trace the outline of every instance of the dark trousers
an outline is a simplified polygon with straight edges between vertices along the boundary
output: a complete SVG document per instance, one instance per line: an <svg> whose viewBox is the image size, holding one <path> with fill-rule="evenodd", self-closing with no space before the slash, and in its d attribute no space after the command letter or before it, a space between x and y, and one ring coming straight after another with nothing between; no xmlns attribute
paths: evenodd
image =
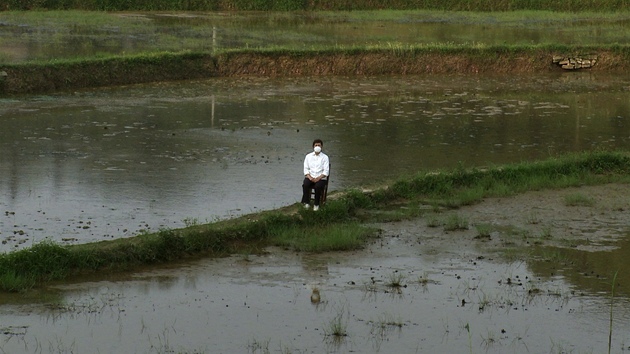
<svg viewBox="0 0 630 354"><path fill-rule="evenodd" d="M302 198L301 203L306 204L310 203L311 188L315 187L314 205L319 206L323 190L326 185L328 181L326 180L321 180L315 183L314 183L307 178L305 178L302 185L303 189L303 194Z"/></svg>

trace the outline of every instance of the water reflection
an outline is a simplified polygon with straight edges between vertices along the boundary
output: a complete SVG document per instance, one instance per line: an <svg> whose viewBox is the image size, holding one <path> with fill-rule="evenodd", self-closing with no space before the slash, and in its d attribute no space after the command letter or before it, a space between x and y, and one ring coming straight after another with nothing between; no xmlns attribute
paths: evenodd
<svg viewBox="0 0 630 354"><path fill-rule="evenodd" d="M572 275L546 277L527 262L502 262L481 242L461 234L436 236L420 221L382 224L382 237L362 251L313 255L269 249L267 254L202 259L93 282L85 281L52 285L58 294L43 292L41 302L22 304L24 294L0 297L2 319L0 349L5 352L83 352L88 351L138 353L167 352L264 352L274 350L284 352L444 352L453 353L473 351L490 353L555 352L561 347L565 351L606 352L609 326L610 298L567 282ZM614 299L613 348L623 348L628 341L628 300L621 296ZM391 294L391 279L403 279L402 296ZM320 291L320 303L313 304L312 291L315 284ZM347 336L330 335L336 324Z"/></svg>
<svg viewBox="0 0 630 354"><path fill-rule="evenodd" d="M47 96L23 96L3 101L0 107L0 145L3 153L0 157L0 228L3 251L30 245L48 237L65 242L91 242L233 216L283 206L298 201L301 162L314 137L321 137L336 169L331 189L375 184L420 170L496 164L542 158L559 153L605 148L628 149L630 142L630 78L598 76L589 74L523 77L434 76L356 79L328 78L214 80L114 88Z"/></svg>
<svg viewBox="0 0 630 354"><path fill-rule="evenodd" d="M626 269L630 253L630 234L625 234L610 240L610 247L597 251L588 250L577 248L557 248L547 247L536 251L538 261L531 262L530 266L533 272L547 278L551 278L556 275L561 275L581 290L588 293L601 294L610 294L614 291L616 295L628 296L630 289L626 284L630 284L630 275L623 270ZM616 275L616 283L612 283Z"/></svg>

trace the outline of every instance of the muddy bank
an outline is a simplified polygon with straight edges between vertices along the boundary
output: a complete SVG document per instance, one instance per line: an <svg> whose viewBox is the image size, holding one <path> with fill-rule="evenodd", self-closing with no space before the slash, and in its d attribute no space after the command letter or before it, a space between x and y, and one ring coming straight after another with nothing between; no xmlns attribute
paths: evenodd
<svg viewBox="0 0 630 354"><path fill-rule="evenodd" d="M231 52L214 55L203 53L169 54L89 60L44 64L30 64L8 65L0 67L0 94L40 93L97 87L218 77L267 76L273 77L294 76L360 76L462 73L471 74L494 73L512 73L516 74L531 73L560 72L565 71L552 61L555 56L570 55L566 50L544 49L483 48L479 49L422 49L380 50L298 51ZM626 48L591 50L582 53L597 57L597 65L586 70L601 72L623 72L630 68L629 52Z"/></svg>

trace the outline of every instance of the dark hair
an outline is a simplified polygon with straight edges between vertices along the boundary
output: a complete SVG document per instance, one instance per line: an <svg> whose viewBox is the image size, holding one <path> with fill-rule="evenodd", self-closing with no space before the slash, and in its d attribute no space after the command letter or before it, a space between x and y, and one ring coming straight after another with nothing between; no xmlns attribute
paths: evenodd
<svg viewBox="0 0 630 354"><path fill-rule="evenodd" d="M313 142L312 146L315 146L316 143L320 143L323 147L323 141L320 139L315 139Z"/></svg>

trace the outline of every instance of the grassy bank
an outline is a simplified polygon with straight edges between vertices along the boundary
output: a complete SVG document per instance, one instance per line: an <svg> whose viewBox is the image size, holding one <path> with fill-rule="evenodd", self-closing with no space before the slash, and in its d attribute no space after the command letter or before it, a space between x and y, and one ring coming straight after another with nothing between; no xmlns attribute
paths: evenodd
<svg viewBox="0 0 630 354"><path fill-rule="evenodd" d="M421 0L365 0L361 1L351 0L323 0L315 1L293 0L279 0L275 1L259 0L0 0L0 10L67 9L118 11L138 10L145 11L183 10L188 11L273 11L324 10L364 10L397 9L403 10L422 9L453 11L503 11L526 10L576 11L614 11L630 9L630 0L571 0L554 2L539 0Z"/></svg>
<svg viewBox="0 0 630 354"><path fill-rule="evenodd" d="M555 45L539 46L482 46L426 45L411 46L397 45L386 45L375 47L318 49L308 50L277 49L261 50L232 50L215 53L163 53L116 57L66 60L0 66L0 94L12 94L59 91L93 87L216 77L251 76L386 75L436 74L443 73L533 73L563 71L553 60L554 55L571 56L589 55L598 57L597 65L587 70L595 71L624 72L630 69L630 47L617 45L577 47Z"/></svg>
<svg viewBox="0 0 630 354"><path fill-rule="evenodd" d="M411 177L401 179L388 186L369 192L349 190L329 199L327 205L318 212L307 211L294 205L281 209L203 225L192 225L183 229L167 230L126 239L74 246L63 246L52 243L41 243L27 249L0 255L0 289L4 291L23 291L49 282L83 274L131 270L140 266L164 263L190 257L219 256L236 252L257 252L267 245L275 245L298 251L320 252L360 248L377 231L364 226L366 222L391 221L420 216L428 210L433 212L475 203L487 197L513 195L531 190L556 189L574 186L603 184L614 182L630 183L630 155L626 152L592 152L561 156L542 161L497 166L481 169L456 169L448 171L423 172Z"/></svg>

